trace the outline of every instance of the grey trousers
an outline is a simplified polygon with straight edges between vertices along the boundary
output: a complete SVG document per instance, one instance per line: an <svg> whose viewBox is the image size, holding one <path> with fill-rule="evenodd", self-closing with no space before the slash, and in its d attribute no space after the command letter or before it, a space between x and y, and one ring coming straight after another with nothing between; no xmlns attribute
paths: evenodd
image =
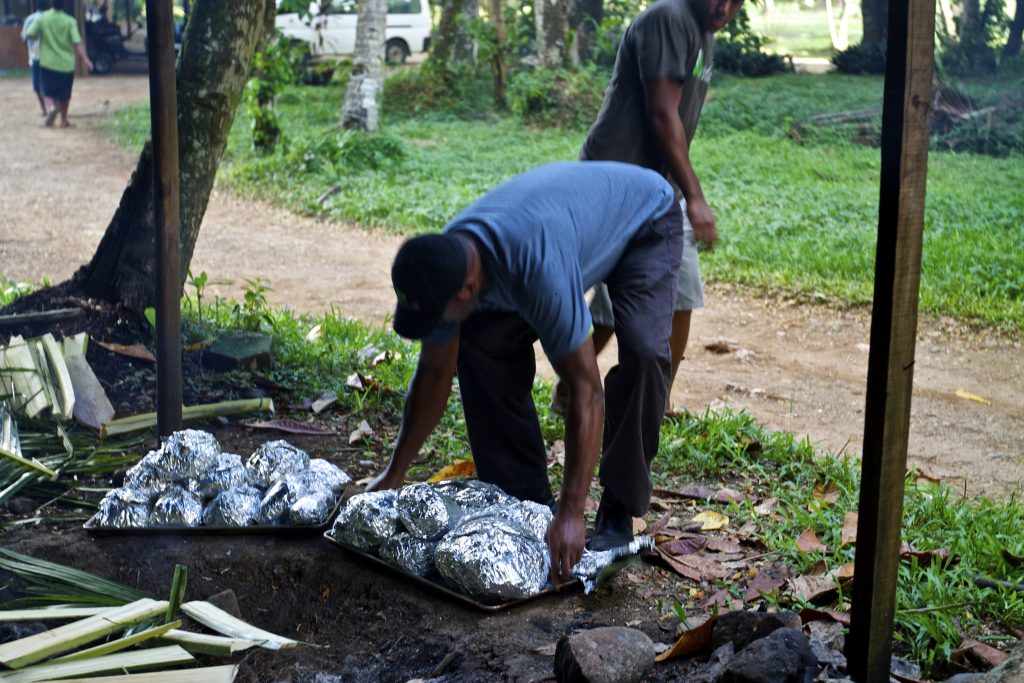
<svg viewBox="0 0 1024 683"><path fill-rule="evenodd" d="M678 204L663 217L651 221L635 236L610 274L605 278L614 311L619 354L618 363L605 377L605 421L600 480L606 491L636 517L644 515L649 507L652 485L649 466L656 454L669 381L670 365L669 341L678 269L683 247L683 220ZM545 503L550 492L547 474L547 456L532 394L536 366L533 345L538 336L517 313L477 312L461 325L457 372L468 434L479 478L522 498Z"/></svg>

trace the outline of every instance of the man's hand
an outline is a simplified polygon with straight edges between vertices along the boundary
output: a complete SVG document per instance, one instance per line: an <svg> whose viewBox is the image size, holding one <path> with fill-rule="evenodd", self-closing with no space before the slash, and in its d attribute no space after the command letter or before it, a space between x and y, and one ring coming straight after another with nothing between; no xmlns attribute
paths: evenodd
<svg viewBox="0 0 1024 683"><path fill-rule="evenodd" d="M367 486L365 491L370 492L400 488L404 483L404 475L401 473L395 473L390 467L373 479Z"/></svg>
<svg viewBox="0 0 1024 683"><path fill-rule="evenodd" d="M560 508L547 530L546 540L549 546L551 557L551 574L550 579L553 587L571 579L571 570L581 559L585 541L585 527L582 515L568 512Z"/></svg>
<svg viewBox="0 0 1024 683"><path fill-rule="evenodd" d="M696 239L703 244L705 248L710 250L717 240L716 220L708 204L702 199L686 202L687 214L688 218L693 228Z"/></svg>

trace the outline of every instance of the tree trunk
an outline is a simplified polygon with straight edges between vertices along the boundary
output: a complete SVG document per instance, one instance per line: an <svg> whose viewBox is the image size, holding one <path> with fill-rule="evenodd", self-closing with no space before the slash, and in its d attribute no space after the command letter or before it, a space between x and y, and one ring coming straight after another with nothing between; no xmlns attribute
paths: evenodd
<svg viewBox="0 0 1024 683"><path fill-rule="evenodd" d="M383 61L387 8L387 0L360 0L356 36L356 48L353 65L342 112L342 127L347 130L354 129L375 133L379 128L379 105L383 82Z"/></svg>
<svg viewBox="0 0 1024 683"><path fill-rule="evenodd" d="M1017 0L1015 14L1010 26L1008 39L1003 51L1003 54L1008 57L1013 57L1020 54L1022 45L1022 35L1024 35L1024 0Z"/></svg>
<svg viewBox="0 0 1024 683"><path fill-rule="evenodd" d="M476 44L471 33L471 23L479 17L479 0L462 0L461 13L460 19L457 23L457 29L452 57L454 62L459 63L475 62L476 56Z"/></svg>
<svg viewBox="0 0 1024 683"><path fill-rule="evenodd" d="M565 64L568 56L567 41L569 8L570 0L536 0L534 8L536 17L537 49L540 62L542 67L559 67Z"/></svg>
<svg viewBox="0 0 1024 683"><path fill-rule="evenodd" d="M179 138L181 214L181 282L183 286L218 167L244 86L248 79L253 54L261 47L272 29L275 10L274 0L194 0L177 68L177 98ZM68 284L70 290L79 290L89 296L121 304L138 312L153 304L155 296L155 237L153 195L153 171L151 143L147 142L118 207L90 263L79 270Z"/></svg>
<svg viewBox="0 0 1024 683"><path fill-rule="evenodd" d="M492 62L492 70L494 75L495 105L500 109L504 109L508 106L506 96L508 72L505 54L507 39L507 32L504 14L504 0L489 0L488 13L495 30L495 44Z"/></svg>
<svg viewBox="0 0 1024 683"><path fill-rule="evenodd" d="M590 61L598 30L603 18L603 0L580 0L578 5L579 15L576 21L576 31L571 52L572 63L577 66Z"/></svg>
<svg viewBox="0 0 1024 683"><path fill-rule="evenodd" d="M441 0L440 16L436 36L431 45L430 54L430 60L443 71L447 69L451 60L456 38L458 17L462 8L462 0Z"/></svg>
<svg viewBox="0 0 1024 683"><path fill-rule="evenodd" d="M862 5L863 29L862 45L878 46L884 49L887 39L888 0L863 0Z"/></svg>

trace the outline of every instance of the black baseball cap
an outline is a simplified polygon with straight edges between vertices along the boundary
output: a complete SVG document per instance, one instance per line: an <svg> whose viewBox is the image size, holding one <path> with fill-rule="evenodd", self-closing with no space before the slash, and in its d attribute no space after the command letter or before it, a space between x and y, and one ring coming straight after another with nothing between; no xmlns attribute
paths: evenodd
<svg viewBox="0 0 1024 683"><path fill-rule="evenodd" d="M394 260L391 272L393 285L398 301L393 322L394 329L399 335L411 339L421 339L429 335L440 322L447 302L460 290L466 274L467 262L464 248L459 238L452 233L417 236L405 242L399 250Z"/></svg>

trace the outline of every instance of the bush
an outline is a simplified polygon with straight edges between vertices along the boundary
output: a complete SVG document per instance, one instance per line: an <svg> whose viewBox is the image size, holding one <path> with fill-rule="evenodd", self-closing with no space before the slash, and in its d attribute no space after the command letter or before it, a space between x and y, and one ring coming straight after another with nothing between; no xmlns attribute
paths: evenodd
<svg viewBox="0 0 1024 683"><path fill-rule="evenodd" d="M508 100L510 109L527 124L572 129L584 129L592 123L600 108L609 77L608 73L594 66L576 68L549 69L539 68L516 71L509 79Z"/></svg>
<svg viewBox="0 0 1024 683"><path fill-rule="evenodd" d="M398 70L385 80L383 99L383 109L389 116L404 117L418 116L427 113L446 114L456 118L478 118L487 114L493 105L493 83L489 73L483 78L470 64L441 68L428 61L418 68Z"/></svg>
<svg viewBox="0 0 1024 683"><path fill-rule="evenodd" d="M406 158L406 152L403 142L398 138L388 133L369 134L357 131L345 131L321 136L304 136L291 141L285 154L283 167L304 174L353 174L399 167Z"/></svg>
<svg viewBox="0 0 1024 683"><path fill-rule="evenodd" d="M876 75L885 73L885 44L859 44L850 47L846 50L840 52L833 56L832 61L839 72L858 75L865 74L871 74Z"/></svg>
<svg viewBox="0 0 1024 683"><path fill-rule="evenodd" d="M715 47L714 64L715 68L730 73L753 77L786 72L792 70L783 57L764 52L765 38L753 32L750 25L746 7L743 7L734 20L725 26L719 34Z"/></svg>

